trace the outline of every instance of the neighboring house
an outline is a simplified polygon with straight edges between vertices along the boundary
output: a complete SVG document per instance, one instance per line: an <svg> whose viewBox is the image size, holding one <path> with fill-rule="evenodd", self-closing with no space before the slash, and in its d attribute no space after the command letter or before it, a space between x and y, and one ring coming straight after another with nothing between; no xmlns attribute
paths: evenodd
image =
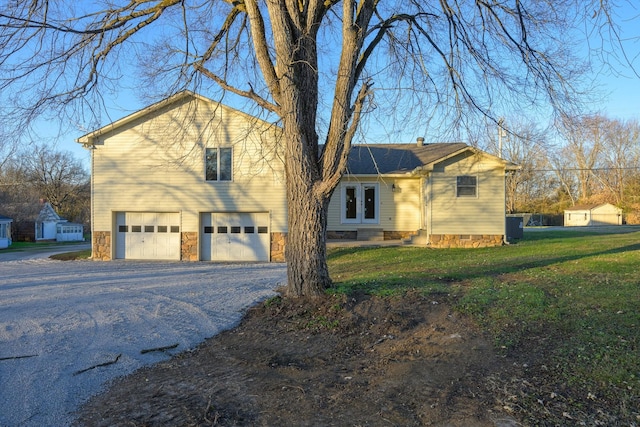
<svg viewBox="0 0 640 427"><path fill-rule="evenodd" d="M48 240L51 241L56 239L57 225L61 220L59 216L55 211L49 202L45 202L43 205L35 222L36 241Z"/></svg>
<svg viewBox="0 0 640 427"><path fill-rule="evenodd" d="M422 137L414 144L379 144L354 146L349 156L348 171L334 194L330 204L328 222L329 236L333 238L356 238L360 240L379 239L412 239L414 243L426 244L432 247L472 247L501 245L505 238L506 221L505 210L505 175L519 168L514 164L462 143L443 143L425 144Z"/></svg>
<svg viewBox="0 0 640 427"><path fill-rule="evenodd" d="M0 249L4 249L11 245L12 242L11 237L11 224L13 220L11 218L1 215L0 216Z"/></svg>
<svg viewBox="0 0 640 427"><path fill-rule="evenodd" d="M55 211L49 202L45 202L35 222L35 231L36 241L83 241L83 224L70 223L65 219L61 218Z"/></svg>
<svg viewBox="0 0 640 427"><path fill-rule="evenodd" d="M92 152L92 246L94 259L145 259L235 261L283 261L287 222L287 204L280 128L191 92L184 91L76 139ZM415 237L436 247L502 244L505 232L505 173L516 168L512 164L461 143L451 144L416 144L354 146L350 157L349 170L331 200L328 223L329 237L350 237L362 239Z"/></svg>
<svg viewBox="0 0 640 427"><path fill-rule="evenodd" d="M614 225L622 225L622 210L611 204L606 203L595 205L576 205L571 208L564 211L564 226L591 226Z"/></svg>

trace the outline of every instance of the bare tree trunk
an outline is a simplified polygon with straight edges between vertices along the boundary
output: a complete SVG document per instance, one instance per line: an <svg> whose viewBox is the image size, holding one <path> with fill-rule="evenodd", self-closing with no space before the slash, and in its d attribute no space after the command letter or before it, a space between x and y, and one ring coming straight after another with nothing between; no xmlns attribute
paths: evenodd
<svg viewBox="0 0 640 427"><path fill-rule="evenodd" d="M326 260L326 244L327 214L329 197L314 190L320 181L317 136L312 120L315 121L315 114L304 110L304 100L299 105L291 107L290 119L284 119L284 136L287 149L285 162L287 178L288 230L286 250L286 258L288 269L288 278L287 295L293 297L320 296L331 283Z"/></svg>
<svg viewBox="0 0 640 427"><path fill-rule="evenodd" d="M323 294L325 289L329 287L331 283L326 258L326 241L328 200L321 200L314 196L314 192L307 184L306 180L296 179L290 179L287 186L289 226L287 239L286 256L288 270L288 280L287 295L295 297L306 296L314 297Z"/></svg>

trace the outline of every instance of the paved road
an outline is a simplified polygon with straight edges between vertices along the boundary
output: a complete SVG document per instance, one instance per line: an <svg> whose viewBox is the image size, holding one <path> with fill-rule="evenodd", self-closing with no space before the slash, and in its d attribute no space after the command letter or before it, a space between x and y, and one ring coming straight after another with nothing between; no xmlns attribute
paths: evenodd
<svg viewBox="0 0 640 427"><path fill-rule="evenodd" d="M530 232L559 231L565 231L589 233L610 234L622 234L636 232L640 231L640 225L622 225L620 226L595 226L575 227L553 226L547 226L525 227L524 230L525 233Z"/></svg>
<svg viewBox="0 0 640 427"><path fill-rule="evenodd" d="M90 243L86 242L80 243L71 243L56 245L49 245L35 246L20 250L6 249L0 250L0 262L7 261L12 261L34 259L40 259L47 258L55 254L85 250L91 248Z"/></svg>

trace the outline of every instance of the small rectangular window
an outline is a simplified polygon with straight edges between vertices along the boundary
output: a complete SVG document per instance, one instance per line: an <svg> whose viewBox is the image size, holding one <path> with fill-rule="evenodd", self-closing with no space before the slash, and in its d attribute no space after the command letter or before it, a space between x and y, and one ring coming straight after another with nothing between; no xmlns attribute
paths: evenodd
<svg viewBox="0 0 640 427"><path fill-rule="evenodd" d="M161 225L157 226L157 232L160 233L166 233L168 231L168 227L165 225Z"/></svg>
<svg viewBox="0 0 640 427"><path fill-rule="evenodd" d="M126 232L124 233L128 232L128 226L126 225L119 225L118 231L121 232Z"/></svg>
<svg viewBox="0 0 640 427"><path fill-rule="evenodd" d="M457 197L475 197L477 194L477 176L458 176L457 179L456 193Z"/></svg>
<svg viewBox="0 0 640 427"><path fill-rule="evenodd" d="M153 233L155 228L153 225L145 225L144 227L144 231L147 233Z"/></svg>
<svg viewBox="0 0 640 427"><path fill-rule="evenodd" d="M204 229L204 233L207 234L212 234L214 231L214 227L210 226L205 226Z"/></svg>
<svg viewBox="0 0 640 427"><path fill-rule="evenodd" d="M244 229L244 233L247 234L254 234L255 232L255 227L251 226L245 226Z"/></svg>
<svg viewBox="0 0 640 427"><path fill-rule="evenodd" d="M268 232L268 227L264 226L259 226L258 229L258 234L267 234Z"/></svg>
<svg viewBox="0 0 640 427"><path fill-rule="evenodd" d="M142 232L142 226L139 225L135 225L131 227L131 231L134 232Z"/></svg>
<svg viewBox="0 0 640 427"><path fill-rule="evenodd" d="M205 148L205 179L208 181L232 181L232 169L233 161L232 148Z"/></svg>
<svg viewBox="0 0 640 427"><path fill-rule="evenodd" d="M226 226L218 226L218 233L221 234L227 234L228 232L228 227Z"/></svg>
<svg viewBox="0 0 640 427"><path fill-rule="evenodd" d="M179 233L180 229L180 227L178 226L171 226L170 228L170 232L173 233Z"/></svg>
<svg viewBox="0 0 640 427"><path fill-rule="evenodd" d="M231 226L231 232L232 234L236 234L241 233L241 227L239 226Z"/></svg>

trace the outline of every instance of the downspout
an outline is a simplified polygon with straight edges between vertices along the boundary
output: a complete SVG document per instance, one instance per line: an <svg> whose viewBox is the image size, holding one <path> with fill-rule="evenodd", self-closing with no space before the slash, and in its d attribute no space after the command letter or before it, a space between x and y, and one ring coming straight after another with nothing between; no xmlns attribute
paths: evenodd
<svg viewBox="0 0 640 427"><path fill-rule="evenodd" d="M425 184L427 185L428 197L425 207L427 214L426 229L427 227L427 241L426 245L428 246L432 245L430 240L432 232L432 221L433 213L432 209L433 191L432 185L430 179L431 174L427 173L425 177Z"/></svg>
<svg viewBox="0 0 640 427"><path fill-rule="evenodd" d="M94 259L94 253L95 247L94 242L94 226L95 222L94 217L95 214L94 203L94 156L95 146L93 144L90 149L91 163L91 167L90 190L90 207L91 211L90 215L91 221L91 249L92 253L91 258Z"/></svg>
<svg viewBox="0 0 640 427"><path fill-rule="evenodd" d="M95 236L94 223L95 225L94 216L94 159L95 143L89 142L83 144L83 148L89 150L90 158L90 222L91 222L90 226L91 238L90 236L91 250L91 259L95 259L95 249L94 240Z"/></svg>
<svg viewBox="0 0 640 427"><path fill-rule="evenodd" d="M503 214L504 220L503 241L503 245L510 245L507 238L507 230L506 209L506 201L507 187L506 189L507 183L508 171L505 170L504 189L504 197L505 201L504 206L505 206L504 211L504 216Z"/></svg>

